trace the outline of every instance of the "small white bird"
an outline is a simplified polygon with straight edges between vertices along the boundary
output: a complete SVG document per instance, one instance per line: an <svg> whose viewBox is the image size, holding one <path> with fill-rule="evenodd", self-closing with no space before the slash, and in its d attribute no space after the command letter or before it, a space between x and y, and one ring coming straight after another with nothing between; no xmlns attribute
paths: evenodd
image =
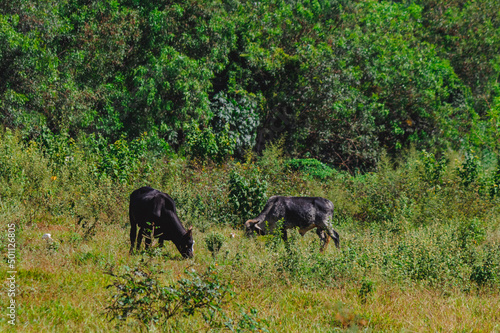
<svg viewBox="0 0 500 333"><path fill-rule="evenodd" d="M43 239L47 241L53 242L55 241L51 238L51 234L50 233L46 233L42 236L42 240Z"/></svg>

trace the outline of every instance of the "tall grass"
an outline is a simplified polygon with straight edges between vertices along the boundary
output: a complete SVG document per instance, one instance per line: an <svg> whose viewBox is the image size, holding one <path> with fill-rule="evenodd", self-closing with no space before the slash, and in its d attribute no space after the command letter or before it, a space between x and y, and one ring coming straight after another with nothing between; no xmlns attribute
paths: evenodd
<svg viewBox="0 0 500 333"><path fill-rule="evenodd" d="M117 291L107 287L117 283L117 278L106 273L110 269L121 274L129 267L155 267L162 272L152 276L165 287L186 280L190 269L201 273L214 266L221 282L231 288L220 309L224 314L218 325L232 331L330 331L352 329L436 331L492 331L500 329L500 295L500 216L497 191L499 166L495 163L482 164L479 158L453 152L440 159L426 152L409 151L404 159L394 162L385 157L376 173L352 175L334 170L328 177L314 177L316 163L304 163L299 171L288 166L279 145L270 147L262 156L247 155L245 161L227 161L222 164L199 164L171 154L156 154L146 144L114 142L115 148L88 149L99 146L98 139L58 140L51 142L23 142L18 134L5 130L0 135L0 220L17 225L18 317L16 330L30 332L127 331L154 330L158 325L144 325L130 317L117 328L118 320L107 321L105 313ZM319 240L313 231L301 237L292 231L287 246L275 235L245 238L241 226L269 196L276 194L326 197L335 203L334 227L341 236L341 249L329 248L321 255ZM141 185L149 185L169 193L176 202L180 219L186 225L194 225L195 255L194 260L183 260L172 244L133 256L128 256L128 194ZM217 330L201 312L172 317L162 329L169 331ZM6 231L0 232L0 250L6 254ZM55 243L47 242L40 237L47 232L52 234ZM8 270L2 265L0 279L6 280ZM11 328L2 316L0 330ZM7 305L8 296L2 290L0 301Z"/></svg>

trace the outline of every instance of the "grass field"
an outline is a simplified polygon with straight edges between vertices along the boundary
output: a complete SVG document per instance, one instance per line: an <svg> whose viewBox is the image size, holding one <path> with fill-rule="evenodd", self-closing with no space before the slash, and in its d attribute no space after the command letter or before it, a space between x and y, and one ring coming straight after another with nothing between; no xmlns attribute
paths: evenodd
<svg viewBox="0 0 500 333"><path fill-rule="evenodd" d="M112 288L107 288L115 279L105 273L111 266L120 271L122 266L136 267L142 259L149 265L157 264L165 272L158 277L168 285L184 276L186 268L204 271L209 264L214 264L223 279L231 280L234 294L224 308L231 317L238 318L241 310L254 308L258 311L256 319L265 321L262 327L273 332L325 332L342 330L383 331L452 331L491 332L500 330L500 296L497 288L472 289L464 291L439 281L431 286L426 282L395 281L385 276L376 263L370 268L358 267L360 262L344 263L345 267L353 266L352 271L333 268L328 269L334 276L327 276L316 266L318 274L309 271L317 265L340 261L354 248L364 249L359 257L382 253L385 237L338 228L343 238L343 246L340 251L331 246L324 254L313 253L311 248L319 248L315 233L309 233L304 238L292 237L297 253L291 268L286 266L287 254L283 247L273 249L265 243L268 239L246 239L242 232L227 228L217 231L226 236L226 242L215 257L202 245L203 234L197 231L194 238L198 240L194 260L183 260L171 242L164 249L132 256L128 255L127 228L123 225L109 226L100 230L88 241L79 238L78 229L63 226L34 225L26 228L19 240L21 262L18 266L18 296L17 331L30 332L102 332L115 330L116 321L108 321L104 314L111 301ZM170 331L182 332L205 331L208 327L200 314L186 317L174 317L169 325ZM140 331L139 323L128 320L119 331ZM363 283L368 278L372 284L372 289L365 298L360 293ZM56 242L50 245L40 238L44 232L51 232ZM2 332L10 327L5 321L1 320ZM389 250L397 244L389 243ZM5 271L0 278L6 279ZM3 297L3 304L8 301Z"/></svg>
<svg viewBox="0 0 500 333"><path fill-rule="evenodd" d="M335 172L326 178L313 176L306 170L288 170L279 148L272 147L260 157L248 157L245 162L229 161L221 165L199 164L178 158L152 160L128 171L126 180L98 172L92 157L75 148L71 159L56 163L33 144L24 146L15 137L4 134L0 143L0 221L0 249L3 257L0 278L5 283L0 295L0 332L63 332L154 331L184 332L211 331L328 332L341 331L424 332L500 332L500 214L494 179L496 165L476 172L469 168L471 162L457 155L448 157L446 168L434 168L430 156L413 153L404 161L382 163L377 172L360 175L351 175ZM288 247L276 235L245 238L242 228L244 221L255 216L267 199L273 194L326 197L336 205L333 226L341 236L341 248L337 249L331 244L324 253L319 253L319 239L313 231L301 237L296 230L290 231ZM168 193L176 200L179 216L184 225L194 227L195 257L185 261L170 241L164 247L129 255L128 195L141 185L150 185ZM16 326L10 326L7 306L12 298L8 293L9 224L15 224ZM169 319L157 308L161 305L182 304ZM113 304L118 311L129 305L130 318L121 320L110 311ZM117 303L125 289L130 293L127 303ZM223 244L217 252L209 245L214 239ZM178 293L182 287L189 286L191 298ZM41 239L44 233L51 233L54 243ZM155 321L147 316L152 313L159 313ZM186 307L197 303L190 315Z"/></svg>

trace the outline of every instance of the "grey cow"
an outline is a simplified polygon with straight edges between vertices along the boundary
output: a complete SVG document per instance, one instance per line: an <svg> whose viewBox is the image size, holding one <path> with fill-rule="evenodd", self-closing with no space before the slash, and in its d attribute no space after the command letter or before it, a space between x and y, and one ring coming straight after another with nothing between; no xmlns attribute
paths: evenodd
<svg viewBox="0 0 500 333"><path fill-rule="evenodd" d="M321 252L325 249L329 242L330 236L334 241L336 247L339 248L339 234L332 228L331 223L334 210L333 204L330 200L320 197L298 197L272 196L267 202L262 212L256 218L246 221L245 226L247 235L255 234L264 235L273 232L279 220L283 219L283 239L287 241L287 229L298 227L299 232L302 236L308 231L315 227L322 244Z"/></svg>

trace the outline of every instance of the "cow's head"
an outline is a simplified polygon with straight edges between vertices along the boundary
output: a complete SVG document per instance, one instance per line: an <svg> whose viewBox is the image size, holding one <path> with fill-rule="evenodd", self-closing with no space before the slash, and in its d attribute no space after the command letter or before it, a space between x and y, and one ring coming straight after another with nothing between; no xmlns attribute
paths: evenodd
<svg viewBox="0 0 500 333"><path fill-rule="evenodd" d="M246 235L249 236L253 235L255 233L259 235L263 235L266 233L265 232L261 227L258 220L249 220L245 222Z"/></svg>
<svg viewBox="0 0 500 333"><path fill-rule="evenodd" d="M192 235L192 227L189 227L189 228L186 233L182 236L182 240L180 241L178 245L176 244L179 251L184 258L192 258L194 255L194 251L193 247L194 245L194 241Z"/></svg>

